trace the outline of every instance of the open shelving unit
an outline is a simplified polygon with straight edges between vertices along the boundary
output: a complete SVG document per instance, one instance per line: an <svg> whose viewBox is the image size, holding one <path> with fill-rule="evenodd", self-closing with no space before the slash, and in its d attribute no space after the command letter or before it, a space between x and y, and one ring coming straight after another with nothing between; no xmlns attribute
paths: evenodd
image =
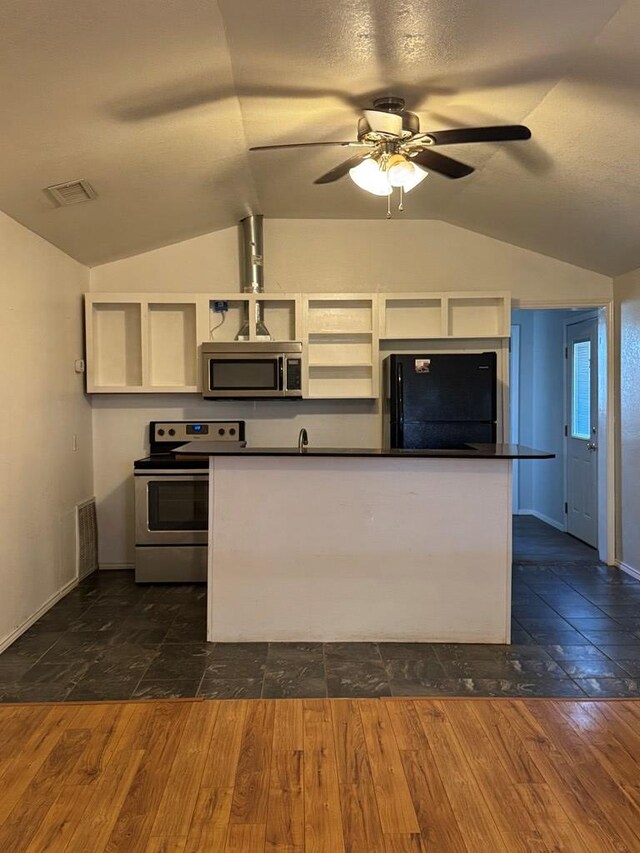
<svg viewBox="0 0 640 853"><path fill-rule="evenodd" d="M307 363L305 396L312 398L331 398L335 399L374 398L378 396L377 317L377 298L370 294L315 294L303 296L303 340L307 353Z"/></svg>
<svg viewBox="0 0 640 853"><path fill-rule="evenodd" d="M510 299L504 295L486 296L467 294L458 296L449 295L446 299L447 325L447 336L457 338L469 338L488 337L493 338L510 336Z"/></svg>
<svg viewBox="0 0 640 853"><path fill-rule="evenodd" d="M239 330L248 316L252 322L250 329L250 340L257 340L255 327L256 307L261 304L263 310L264 322L274 341L291 341L300 340L301 315L299 295L293 294L235 294L217 295L208 299L209 311L209 323L207 335L202 340L217 342L227 342L234 341ZM214 310L214 302L223 301L229 304L223 324L221 322L222 315Z"/></svg>
<svg viewBox="0 0 640 853"><path fill-rule="evenodd" d="M198 391L198 345L203 332L199 325L202 297L177 294L91 294L85 296L87 373L87 392L92 393L156 393L160 392L193 393Z"/></svg>
<svg viewBox="0 0 640 853"><path fill-rule="evenodd" d="M265 323L274 341L303 341L303 396L314 399L377 399L379 395L380 356L396 348L422 348L430 341L454 344L510 337L510 296L509 292L432 292L265 294L228 293L93 293L85 295L87 386L88 393L196 393L199 389L199 345L206 341L233 342L246 317L250 318L249 340L257 340L255 324L257 304L261 304ZM227 302L228 310L224 315L213 310L215 301Z"/></svg>
<svg viewBox="0 0 640 853"><path fill-rule="evenodd" d="M493 338L510 337L510 294L506 292L457 292L453 293L428 293L380 294L380 321L379 340L421 340L455 338Z"/></svg>

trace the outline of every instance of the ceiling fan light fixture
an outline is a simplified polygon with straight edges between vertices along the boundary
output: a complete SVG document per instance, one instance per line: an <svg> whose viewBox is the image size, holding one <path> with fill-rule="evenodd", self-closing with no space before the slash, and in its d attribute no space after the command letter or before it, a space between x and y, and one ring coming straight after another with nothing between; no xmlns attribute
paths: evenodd
<svg viewBox="0 0 640 853"><path fill-rule="evenodd" d="M411 174L405 178L402 188L405 193L409 192L420 184L428 175L428 171L413 163L408 163L412 168Z"/></svg>
<svg viewBox="0 0 640 853"><path fill-rule="evenodd" d="M389 182L393 187L404 187L405 182L411 178L413 174L413 165L401 154L392 154L389 158L386 164L386 169Z"/></svg>
<svg viewBox="0 0 640 853"><path fill-rule="evenodd" d="M382 170L378 162L374 159L370 157L349 170L349 174L354 183L361 188L368 192L378 196L389 196L393 188L389 182L386 171Z"/></svg>
<svg viewBox="0 0 640 853"><path fill-rule="evenodd" d="M407 157L402 154L394 154L386 161L386 170L389 182L392 187L402 188L404 192L409 192L419 184L426 177L428 173L410 161Z"/></svg>

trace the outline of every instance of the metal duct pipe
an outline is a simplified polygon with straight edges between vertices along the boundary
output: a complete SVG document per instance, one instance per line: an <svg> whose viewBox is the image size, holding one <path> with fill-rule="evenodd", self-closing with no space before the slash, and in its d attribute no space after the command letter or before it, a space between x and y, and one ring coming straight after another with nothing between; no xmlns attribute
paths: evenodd
<svg viewBox="0 0 640 853"><path fill-rule="evenodd" d="M243 292L259 294L264 292L263 216L255 214L247 217L240 221L239 225L240 247L240 283ZM271 336L264 324L262 303L256 302L255 320L256 336L258 340L272 340ZM249 317L247 316L236 338L243 341L249 340Z"/></svg>
<svg viewBox="0 0 640 853"><path fill-rule="evenodd" d="M263 215L250 215L239 222L241 246L241 285L243 292L263 293L264 285L263 250Z"/></svg>

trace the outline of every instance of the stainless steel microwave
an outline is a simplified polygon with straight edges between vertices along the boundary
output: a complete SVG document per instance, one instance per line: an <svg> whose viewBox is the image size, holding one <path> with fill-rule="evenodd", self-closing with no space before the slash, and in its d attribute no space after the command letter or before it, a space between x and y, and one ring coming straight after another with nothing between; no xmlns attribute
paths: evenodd
<svg viewBox="0 0 640 853"><path fill-rule="evenodd" d="M201 348L203 397L208 399L241 398L255 399L266 398L302 398L302 342L230 342L226 343L204 343Z"/></svg>

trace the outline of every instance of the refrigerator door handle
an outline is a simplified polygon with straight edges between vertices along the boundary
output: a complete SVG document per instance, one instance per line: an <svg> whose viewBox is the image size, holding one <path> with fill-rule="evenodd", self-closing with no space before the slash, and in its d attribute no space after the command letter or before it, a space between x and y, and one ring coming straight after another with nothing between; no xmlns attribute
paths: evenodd
<svg viewBox="0 0 640 853"><path fill-rule="evenodd" d="M398 414L397 423L398 427L397 444L398 448L404 448L404 413L403 390L403 367L402 363L397 363L396 382L397 392Z"/></svg>

